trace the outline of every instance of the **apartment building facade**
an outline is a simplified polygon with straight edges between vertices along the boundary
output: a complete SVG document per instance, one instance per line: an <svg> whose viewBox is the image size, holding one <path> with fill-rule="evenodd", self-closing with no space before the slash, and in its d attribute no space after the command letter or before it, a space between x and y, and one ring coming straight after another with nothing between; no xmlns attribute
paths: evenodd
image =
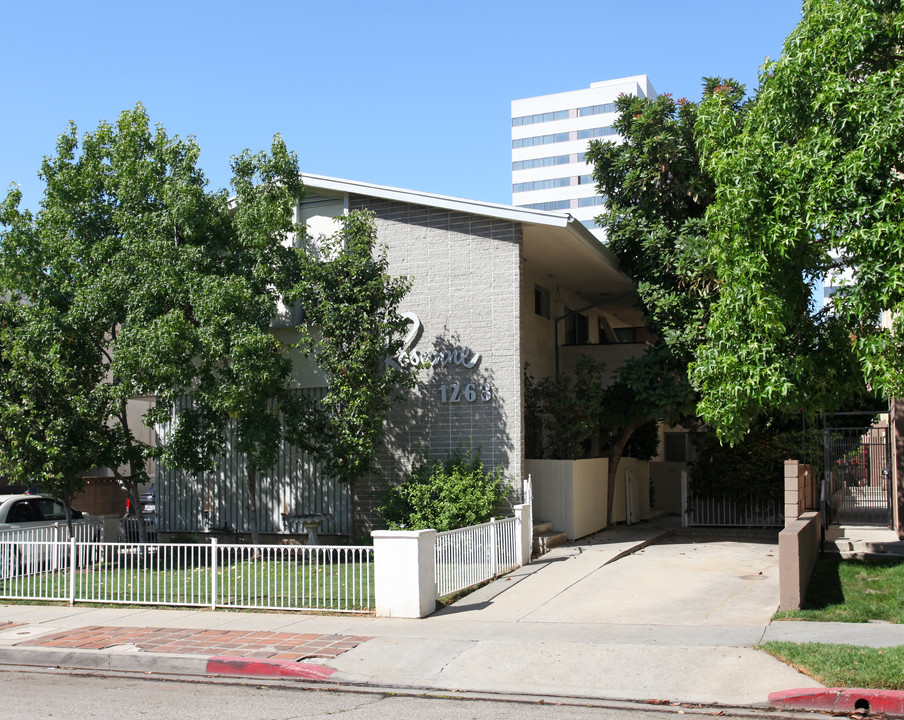
<svg viewBox="0 0 904 720"><path fill-rule="evenodd" d="M512 180L512 204L517 207L569 214L593 232L598 239L604 240L603 231L595 227L594 219L600 212L604 199L597 194L591 168L585 161L585 152L590 139L621 140L612 127L616 117L614 101L623 93L655 99L656 92L645 74L593 83L589 88L516 100L511 102Z"/></svg>

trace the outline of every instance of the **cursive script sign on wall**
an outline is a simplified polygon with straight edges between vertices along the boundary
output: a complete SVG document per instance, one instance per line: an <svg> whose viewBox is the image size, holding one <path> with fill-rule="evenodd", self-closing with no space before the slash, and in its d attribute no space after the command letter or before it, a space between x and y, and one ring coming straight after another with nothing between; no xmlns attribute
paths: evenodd
<svg viewBox="0 0 904 720"><path fill-rule="evenodd" d="M468 346L462 347L458 346L440 351L434 350L420 351L415 347L423 330L423 325L415 313L403 313L402 317L408 319L412 325L411 329L404 340L402 349L393 357L387 359L387 364L397 368L410 367L414 368L455 365L471 370L479 362L481 354L472 352Z"/></svg>

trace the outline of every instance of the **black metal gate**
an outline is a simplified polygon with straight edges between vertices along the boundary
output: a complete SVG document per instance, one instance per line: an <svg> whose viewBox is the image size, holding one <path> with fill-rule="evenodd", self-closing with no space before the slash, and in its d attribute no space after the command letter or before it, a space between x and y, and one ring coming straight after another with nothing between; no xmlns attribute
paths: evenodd
<svg viewBox="0 0 904 720"><path fill-rule="evenodd" d="M888 422L875 422L876 417L887 416L888 413L864 412L860 413L839 413L824 419L823 439L824 449L824 473L823 498L830 523L892 526L891 449Z"/></svg>

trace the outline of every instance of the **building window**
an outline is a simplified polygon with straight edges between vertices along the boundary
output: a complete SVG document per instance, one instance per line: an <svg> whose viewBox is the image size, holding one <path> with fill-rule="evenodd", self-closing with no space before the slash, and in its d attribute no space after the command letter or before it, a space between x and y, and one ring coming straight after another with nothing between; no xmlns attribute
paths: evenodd
<svg viewBox="0 0 904 720"><path fill-rule="evenodd" d="M618 133L613 127L607 127L579 130L577 133L578 139L587 139L608 136L615 135Z"/></svg>
<svg viewBox="0 0 904 720"><path fill-rule="evenodd" d="M548 289L535 285L534 297L535 303L535 313L545 318L550 319L551 315L550 304L550 294Z"/></svg>
<svg viewBox="0 0 904 720"><path fill-rule="evenodd" d="M522 116L512 118L512 127L518 127L524 125L567 119L569 118L569 110L558 111Z"/></svg>
<svg viewBox="0 0 904 720"><path fill-rule="evenodd" d="M515 149L568 141L571 135L569 132L559 133L512 140L512 148Z"/></svg>
<svg viewBox="0 0 904 720"><path fill-rule="evenodd" d="M583 313L578 312L571 307L565 306L565 313L564 321L565 333L565 345L582 345L589 343L589 316Z"/></svg>
<svg viewBox="0 0 904 720"><path fill-rule="evenodd" d="M525 192L539 190L562 187L567 187L571 185L571 177L559 178L542 180L530 182L518 183L513 184L513 192Z"/></svg>
<svg viewBox="0 0 904 720"><path fill-rule="evenodd" d="M545 211L557 211L571 209L571 200L561 200L559 201L554 201L519 205L518 207L530 209L535 209Z"/></svg>
<svg viewBox="0 0 904 720"><path fill-rule="evenodd" d="M513 171L517 171L542 167L554 166L571 163L572 155L561 155L557 156L553 156L513 162L512 167Z"/></svg>
<svg viewBox="0 0 904 720"><path fill-rule="evenodd" d="M640 343L647 342L648 336L646 328L642 326L609 328L615 339L610 339L602 322L600 328L600 342L604 344L613 343Z"/></svg>
<svg viewBox="0 0 904 720"><path fill-rule="evenodd" d="M579 198L578 205L580 207L586 207L600 205L605 204L606 198L602 196L592 196L588 197Z"/></svg>
<svg viewBox="0 0 904 720"><path fill-rule="evenodd" d="M599 114L615 112L616 108L614 103L607 103L603 104L584 107L578 109L578 115L581 117Z"/></svg>
<svg viewBox="0 0 904 720"><path fill-rule="evenodd" d="M664 432L664 461L671 462L693 463L697 461L699 454L699 445L703 437L703 433L681 432Z"/></svg>
<svg viewBox="0 0 904 720"><path fill-rule="evenodd" d="M664 456L665 462L687 462L687 433L666 432L664 435Z"/></svg>
<svg viewBox="0 0 904 720"><path fill-rule="evenodd" d="M621 327L617 328L614 328L613 331L619 343L634 343L638 342L637 337L637 332L638 328L632 327Z"/></svg>

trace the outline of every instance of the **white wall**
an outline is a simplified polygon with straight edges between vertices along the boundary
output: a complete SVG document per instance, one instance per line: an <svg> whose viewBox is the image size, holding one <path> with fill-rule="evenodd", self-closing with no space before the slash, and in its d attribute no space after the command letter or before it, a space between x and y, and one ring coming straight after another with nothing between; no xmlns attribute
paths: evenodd
<svg viewBox="0 0 904 720"><path fill-rule="evenodd" d="M570 541L596 532L606 527L606 497L608 461L605 457L580 460L529 460L525 462L526 470L531 476L533 487L534 522L552 522L554 530L565 532Z"/></svg>

